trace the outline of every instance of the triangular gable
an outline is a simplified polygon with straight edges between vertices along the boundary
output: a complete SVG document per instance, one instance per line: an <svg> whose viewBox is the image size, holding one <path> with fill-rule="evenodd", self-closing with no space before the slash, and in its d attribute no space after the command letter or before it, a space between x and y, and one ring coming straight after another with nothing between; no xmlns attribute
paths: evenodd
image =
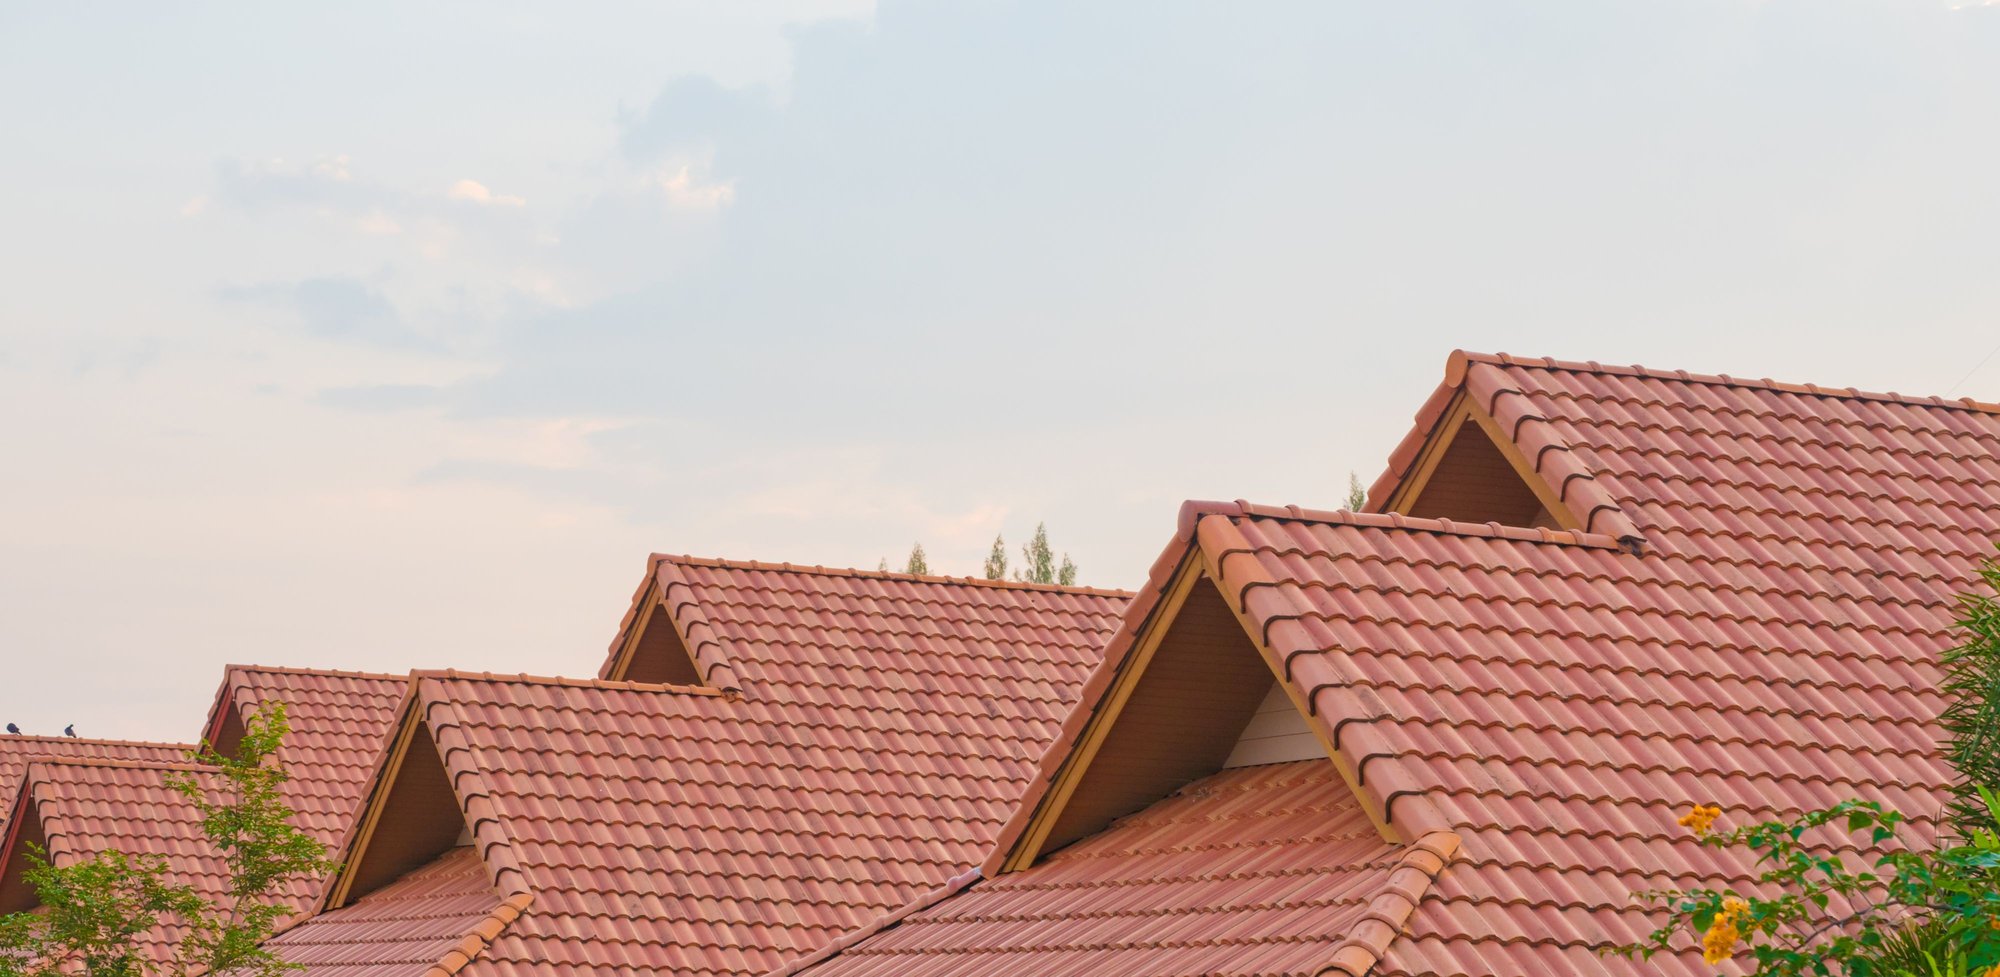
<svg viewBox="0 0 2000 977"><path fill-rule="evenodd" d="M35 758L91 758L146 762L171 763L183 760L195 749L191 744L96 739L72 737L0 734L0 834L4 834L9 813L14 807L28 763Z"/></svg>
<svg viewBox="0 0 2000 977"><path fill-rule="evenodd" d="M336 909L389 884L459 845L472 842L495 888L508 897L527 892L503 826L491 812L490 793L468 750L453 741L457 723L449 704L426 701L423 691L423 673L413 673L389 745L382 755L359 815L339 851L340 869L327 885L321 909Z"/></svg>
<svg viewBox="0 0 2000 977"><path fill-rule="evenodd" d="M37 895L24 879L34 845L44 849L50 862L58 866L72 865L109 850L164 859L171 882L189 885L206 897L219 897L226 891L227 874L223 855L209 844L201 828L199 809L166 782L173 775L193 774L213 789L212 768L186 763L150 763L95 759L42 758L30 761L17 805L18 823L8 831L5 849L0 849L0 912L23 912L37 905ZM177 924L165 923L137 939L154 953L164 952L180 935ZM302 905L306 895L295 889L285 894Z"/></svg>
<svg viewBox="0 0 2000 977"><path fill-rule="evenodd" d="M1272 687L1275 673L1242 631L1194 547L1183 547L1128 648L1101 686L1095 677L1090 688L1099 692L1070 751L1050 783L1051 795L1040 812L1023 829L1023 835L1006 867L1024 868L1042 854L1100 830L1113 820L1143 808L1189 782L1221 769Z"/></svg>
<svg viewBox="0 0 2000 977"><path fill-rule="evenodd" d="M1287 547L1283 540L1255 545L1244 539L1233 518L1260 516L1370 529L1564 544L1614 550L1618 544L1607 536L1547 530L1465 526L1446 521L1408 519L1399 514L1364 514L1256 507L1245 503L1190 502L1183 506L1176 539L1156 564L1148 583L1046 759L1042 770L981 871L989 876L1028 868L1047 852L1096 831L1189 781L1221 769L1260 705L1273 675L1386 841L1406 843L1448 827L1420 795L1406 798L1393 785L1365 780L1362 768L1369 758L1340 748L1343 724L1380 714L1364 686L1301 682L1289 660L1273 650L1270 627L1300 617L1285 583L1259 562L1258 553Z"/></svg>
<svg viewBox="0 0 2000 977"><path fill-rule="evenodd" d="M716 633L686 582L676 561L683 559L655 554L649 558L649 568L612 643L599 677L606 680L711 688L729 692L739 691L742 683L729 662Z"/></svg>
<svg viewBox="0 0 2000 977"><path fill-rule="evenodd" d="M37 896L25 879L28 861L23 855L32 846L46 850L48 845L48 835L31 791L24 784L15 797L0 847L0 914L25 911L35 905Z"/></svg>
<svg viewBox="0 0 2000 977"><path fill-rule="evenodd" d="M1503 359L1455 350L1448 360L1445 380L1417 414L1413 428L1392 455L1388 468L1369 490L1367 510L1466 523L1609 533L1630 549L1643 544L1643 533L1596 481L1595 473L1575 452L1557 423L1536 411L1527 397L1496 368Z"/></svg>

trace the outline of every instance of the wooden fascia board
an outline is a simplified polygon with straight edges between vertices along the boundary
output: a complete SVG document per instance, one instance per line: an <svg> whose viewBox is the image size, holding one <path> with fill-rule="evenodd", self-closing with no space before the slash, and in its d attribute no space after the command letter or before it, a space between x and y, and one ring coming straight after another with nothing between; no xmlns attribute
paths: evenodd
<svg viewBox="0 0 2000 977"><path fill-rule="evenodd" d="M359 825L341 858L338 873L322 901L321 910L326 911L346 905L351 893L355 869L366 855L368 846L386 808L388 800L418 728L421 724L416 717L421 701L421 695L414 681L399 716L395 738L375 778Z"/></svg>
<svg viewBox="0 0 2000 977"><path fill-rule="evenodd" d="M39 812L34 808L32 781L29 775L32 765L25 770L11 809L4 838L4 847L0 847L0 874L11 863L15 850L20 844L20 833L27 818L32 817L39 821Z"/></svg>
<svg viewBox="0 0 2000 977"><path fill-rule="evenodd" d="M1383 510L1409 515L1454 441L1469 420L1485 434L1562 529L1580 532L1585 531L1584 524L1563 501L1555 488L1535 469L1511 437L1462 387L1442 414L1405 480L1391 496Z"/></svg>
<svg viewBox="0 0 2000 977"><path fill-rule="evenodd" d="M1532 490L1546 511L1554 517L1562 529L1579 532L1587 531L1583 521L1577 518L1552 485L1535 469L1522 452L1510 433L1503 431L1495 419L1471 398L1466 398L1468 416L1474 421L1497 447L1517 474Z"/></svg>
<svg viewBox="0 0 2000 977"><path fill-rule="evenodd" d="M656 571L649 579L645 587L638 611L631 626L623 637L623 641L613 666L604 677L613 681L624 681L630 669L642 635L650 624L655 613L660 608L662 596Z"/></svg>
<svg viewBox="0 0 2000 977"><path fill-rule="evenodd" d="M1336 748L1327 723L1323 721L1290 679L1283 657L1277 654L1265 643L1263 626L1249 617L1240 600L1225 600L1231 612L1291 703L1306 720L1306 724L1376 830L1385 842L1402 845L1408 839L1384 816L1385 806L1371 798L1371 793L1362 784L1359 770L1352 759ZM1207 554L1203 552L1201 559L1205 576L1220 580L1219 568L1211 563Z"/></svg>
<svg viewBox="0 0 2000 977"><path fill-rule="evenodd" d="M1084 779L1092 760L1104 743L1181 608L1202 577L1200 561L1195 557L1197 547L1191 547L1147 624L1144 633L1120 667L1119 671L1082 733L1038 802L1036 811L1000 868L1001 875L1032 867L1071 797Z"/></svg>
<svg viewBox="0 0 2000 977"><path fill-rule="evenodd" d="M1453 396L1434 425L1424 446L1420 451L1403 480L1383 507L1382 511L1403 513L1407 515L1445 455L1446 451L1462 427L1469 401L1462 386Z"/></svg>
<svg viewBox="0 0 2000 977"><path fill-rule="evenodd" d="M229 665L225 670L225 676L209 715L202 738L197 745L197 749L212 749L226 723L228 715L237 709L235 701L237 668Z"/></svg>

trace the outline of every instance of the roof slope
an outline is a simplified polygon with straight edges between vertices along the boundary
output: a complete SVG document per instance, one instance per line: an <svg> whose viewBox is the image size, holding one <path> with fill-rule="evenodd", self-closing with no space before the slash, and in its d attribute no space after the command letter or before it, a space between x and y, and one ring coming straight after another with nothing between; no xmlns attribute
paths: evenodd
<svg viewBox="0 0 2000 977"><path fill-rule="evenodd" d="M1462 390L1490 413L1589 532L1562 532L1233 504L1189 503L1178 538L1163 556L987 869L1001 866L1178 568L1192 559L1208 572L1264 656L1310 709L1361 803L1400 838L1455 834L1463 843L1373 972L1379 974L1709 973L1694 951L1638 967L1598 955L1652 929L1631 893L1666 886L1745 882L1740 867L1691 842L1673 820L1691 801L1720 803L1733 821L1867 797L1920 817L1936 811L1949 774L1936 749L1936 653L1951 642L1954 600L2000 533L2000 413L1989 407L1575 364L1458 355L1396 462L1406 468L1447 401ZM1052 941L1088 920L1072 913L1027 938ZM1183 973L1184 954L1132 973ZM1403 476L1393 467L1373 493L1379 503ZM929 959L903 974L954 973ZM856 945L861 953L894 938L894 931Z"/></svg>
<svg viewBox="0 0 2000 977"><path fill-rule="evenodd" d="M1801 583L1799 570L1460 533L1441 526L1378 527L1251 511L1204 516L1197 531L1224 592L1238 604L1354 769L1363 800L1406 834L1445 830L1461 836L1461 862L1445 872L1378 973L1527 974L1605 969L1598 948L1635 939L1652 927L1630 894L1700 878L1742 884L1673 822L1690 802L1715 802L1737 819L1787 813L1862 796L1914 814L1933 812L1949 774L1934 751L1935 669L1928 652L1944 641L1945 614L1923 628L1899 606L1871 616L1872 606ZM1707 972L1690 956L1678 961L1691 972Z"/></svg>
<svg viewBox="0 0 2000 977"><path fill-rule="evenodd" d="M52 863L61 867L114 849L130 855L157 856L165 861L170 882L189 885L209 900L226 896L230 880L225 860L203 835L198 808L185 796L167 786L168 776L193 773L209 790L221 787L211 768L193 764L167 764L88 759L34 760L27 766L20 808L23 817L37 821ZM170 922L142 935L141 940L155 959L165 959L184 931ZM303 881L280 895L301 908L309 903L317 884ZM0 854L12 878L16 860L23 856L19 838L10 838L9 850Z"/></svg>
<svg viewBox="0 0 2000 977"><path fill-rule="evenodd" d="M1331 765L1318 760L1229 769L1202 780L1027 869L970 885L958 895L901 918L895 927L812 972L829 977L877 977L881 975L1018 973L1062 977L1118 973L1315 975L1336 959L1363 973L1380 950L1350 937L1378 920L1377 942L1385 942L1450 854L1446 839L1408 847L1383 842Z"/></svg>
<svg viewBox="0 0 2000 977"><path fill-rule="evenodd" d="M29 761L38 757L61 759L104 759L134 761L175 762L185 759L194 748L191 744L104 740L67 737L0 735L0 836L4 836Z"/></svg>
<svg viewBox="0 0 2000 977"><path fill-rule="evenodd" d="M338 845L353 821L410 680L408 676L330 670L234 665L228 667L203 736L209 743L221 743L231 720L240 721L268 702L284 703L291 730L279 747L278 760L291 775L281 797L294 812L296 824L329 848Z"/></svg>
<svg viewBox="0 0 2000 977"><path fill-rule="evenodd" d="M688 974L758 974L875 917L963 870L985 854L1128 602L1122 593L657 557L648 578L711 682L733 690L444 672L418 673L413 714L430 731L498 892L533 897L533 905L465 967L468 974L627 972L636 967Z"/></svg>
<svg viewBox="0 0 2000 977"><path fill-rule="evenodd" d="M518 916L495 890L472 846L452 848L434 861L336 911L311 917L278 935L269 945L287 961L303 965L310 974L344 977L422 973L447 961L461 965Z"/></svg>

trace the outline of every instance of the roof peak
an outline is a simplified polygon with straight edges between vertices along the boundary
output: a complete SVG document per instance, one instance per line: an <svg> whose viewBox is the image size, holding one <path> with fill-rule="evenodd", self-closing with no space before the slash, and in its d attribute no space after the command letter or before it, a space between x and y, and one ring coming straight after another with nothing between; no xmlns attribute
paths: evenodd
<svg viewBox="0 0 2000 977"><path fill-rule="evenodd" d="M694 696L719 697L726 696L724 690L700 686L621 681L603 679L532 675L524 673L500 673L467 671L455 669L437 669L433 670L414 670L409 674L411 679L440 679L599 689L617 691L639 691L673 693Z"/></svg>
<svg viewBox="0 0 2000 977"><path fill-rule="evenodd" d="M1236 516L1350 526L1358 528L1393 530L1605 549L1620 549L1619 539L1608 534L1510 526L1492 522L1472 523L1441 519L1411 517L1398 513L1359 513L1346 510L1314 510L1292 505L1281 506L1257 504L1242 500L1231 502L1192 500L1183 503L1181 514L1182 534L1190 532L1201 517L1213 515Z"/></svg>
<svg viewBox="0 0 2000 977"><path fill-rule="evenodd" d="M1810 396L1894 403L1996 414L2000 414L2000 404L1982 402L1970 397L1949 400L1935 396L1928 397L1865 391L1854 388L1827 387L1816 384L1782 382L1770 378L1750 379L1721 374L1701 374L1683 370L1659 370L1637 365L1612 365L1589 361L1569 361L1546 357L1525 357L1504 353L1480 353L1460 349L1452 351L1447 364L1447 383L1454 386L1462 382L1466 371L1472 363L1567 372L1650 378L1670 381L1766 390Z"/></svg>
<svg viewBox="0 0 2000 977"><path fill-rule="evenodd" d="M1126 598L1134 596L1132 591L1079 586L939 575L911 574L902 572L754 561L699 557L690 555L654 553L650 558L655 563L663 561L680 565L742 570L754 570L837 577L847 577L1047 592L1073 595L1119 597Z"/></svg>
<svg viewBox="0 0 2000 977"><path fill-rule="evenodd" d="M226 673L233 674L239 672L258 672L274 674L404 681L408 678L407 674L324 668L279 666L233 663L226 666Z"/></svg>
<svg viewBox="0 0 2000 977"><path fill-rule="evenodd" d="M106 746L150 747L170 749L193 750L194 744L179 742L155 741L142 741L49 735L25 734L0 734L0 743L15 742L40 742L78 745L83 744Z"/></svg>

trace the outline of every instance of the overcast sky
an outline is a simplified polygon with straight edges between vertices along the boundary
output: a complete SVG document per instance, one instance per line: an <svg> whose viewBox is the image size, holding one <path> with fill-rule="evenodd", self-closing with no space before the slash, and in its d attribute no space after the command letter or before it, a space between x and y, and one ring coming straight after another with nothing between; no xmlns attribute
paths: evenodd
<svg viewBox="0 0 2000 977"><path fill-rule="evenodd" d="M191 738L227 661L396 670L445 665L574 675L594 669L651 551L868 567L922 540L937 571L971 574L996 531L1019 543L1040 519L1097 586L1136 586L1190 496L1338 507L1350 469L1369 482L1458 347L2000 400L2000 267L2000 7L1935 0L1519 3L825 2L678 4L49 4L0 1L0 721L114 737Z"/></svg>

